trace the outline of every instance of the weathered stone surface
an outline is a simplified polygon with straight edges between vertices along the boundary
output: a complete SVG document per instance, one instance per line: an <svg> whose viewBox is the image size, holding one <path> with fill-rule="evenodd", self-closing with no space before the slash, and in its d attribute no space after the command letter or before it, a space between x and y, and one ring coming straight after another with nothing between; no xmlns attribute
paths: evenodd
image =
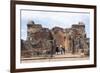
<svg viewBox="0 0 100 73"><path fill-rule="evenodd" d="M21 43L22 47L20 48L22 48L22 52L27 51L26 55L36 55L51 54L55 54L56 52L56 47L60 47L63 48L66 53L69 52L73 54L78 53L83 53L84 51L84 54L89 54L89 38L87 38L85 30L85 26L84 23L80 22L77 24L73 24L71 28L68 28L64 29L59 27L55 27L50 30L50 29L42 27L42 25L40 24L36 24L32 21L30 21L27 26L28 30L27 28L27 40L25 41L22 40Z"/></svg>

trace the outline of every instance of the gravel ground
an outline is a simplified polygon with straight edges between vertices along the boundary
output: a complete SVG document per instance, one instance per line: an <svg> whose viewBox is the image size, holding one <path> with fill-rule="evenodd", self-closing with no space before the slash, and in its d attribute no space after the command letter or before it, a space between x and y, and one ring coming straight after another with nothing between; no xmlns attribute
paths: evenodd
<svg viewBox="0 0 100 73"><path fill-rule="evenodd" d="M25 58L21 58L21 63L26 63L39 62L47 62L50 61L48 62L57 61L69 61L82 60L88 60L90 58L85 56L84 56L81 54L74 54L76 55L68 54L69 53L62 55L54 55L52 58L48 56L49 57L37 57Z"/></svg>

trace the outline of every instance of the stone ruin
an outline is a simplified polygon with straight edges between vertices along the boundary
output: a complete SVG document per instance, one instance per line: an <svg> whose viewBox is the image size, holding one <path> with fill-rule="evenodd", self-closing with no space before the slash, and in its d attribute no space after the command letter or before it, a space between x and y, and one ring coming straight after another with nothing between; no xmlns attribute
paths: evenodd
<svg viewBox="0 0 100 73"><path fill-rule="evenodd" d="M24 41L25 40L21 40L21 56L24 57L40 56L42 56L55 55L56 51L56 47L62 46L65 50L65 53L69 53L73 54L80 53L85 53L83 54L89 56L89 37L88 39L85 31L85 24L81 22L80 22L77 24L73 24L71 28L68 28L64 29L60 27L55 27L51 29L45 28L41 26L43 25L39 24L35 24L33 21L29 21L27 25L27 39Z"/></svg>

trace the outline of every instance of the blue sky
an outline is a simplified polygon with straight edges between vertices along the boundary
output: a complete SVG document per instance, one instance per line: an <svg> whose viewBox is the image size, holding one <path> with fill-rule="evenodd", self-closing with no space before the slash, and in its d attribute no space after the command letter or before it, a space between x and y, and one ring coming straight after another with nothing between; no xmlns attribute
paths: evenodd
<svg viewBox="0 0 100 73"><path fill-rule="evenodd" d="M89 13L75 12L60 11L59 12L53 11L38 11L40 10L36 11L34 11L30 10L32 11L28 10L21 10L21 39L26 40L27 36L27 23L31 20L33 20L36 24L40 24L44 27L51 29L56 26L58 26L64 28L71 28L72 24L78 24L79 22L83 22L85 25L85 30L87 34L88 38L90 35L90 30L89 32L90 28L89 29L90 25L90 14Z"/></svg>

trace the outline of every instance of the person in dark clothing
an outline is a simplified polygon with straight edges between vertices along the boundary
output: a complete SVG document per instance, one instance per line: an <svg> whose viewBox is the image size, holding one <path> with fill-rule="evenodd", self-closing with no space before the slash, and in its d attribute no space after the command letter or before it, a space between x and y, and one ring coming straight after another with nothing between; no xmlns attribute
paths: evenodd
<svg viewBox="0 0 100 73"><path fill-rule="evenodd" d="M59 51L60 52L58 45L56 48L57 56Z"/></svg>

